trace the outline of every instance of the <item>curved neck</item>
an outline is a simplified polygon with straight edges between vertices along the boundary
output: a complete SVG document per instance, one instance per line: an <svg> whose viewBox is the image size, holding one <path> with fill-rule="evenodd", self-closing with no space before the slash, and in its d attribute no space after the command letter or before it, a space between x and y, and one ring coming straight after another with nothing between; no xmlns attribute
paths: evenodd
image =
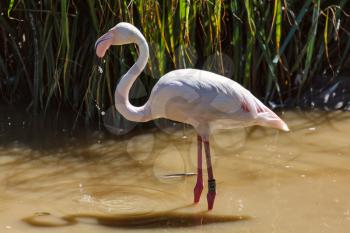
<svg viewBox="0 0 350 233"><path fill-rule="evenodd" d="M137 107L132 105L129 100L129 92L133 84L142 71L146 66L149 55L149 50L148 45L145 39L142 35L137 35L135 42L138 46L139 50L139 56L135 64L130 68L126 74L125 73L117 86L115 93L115 105L118 111L127 119L131 121L143 122L150 120L150 111L147 107L147 103L141 107Z"/></svg>

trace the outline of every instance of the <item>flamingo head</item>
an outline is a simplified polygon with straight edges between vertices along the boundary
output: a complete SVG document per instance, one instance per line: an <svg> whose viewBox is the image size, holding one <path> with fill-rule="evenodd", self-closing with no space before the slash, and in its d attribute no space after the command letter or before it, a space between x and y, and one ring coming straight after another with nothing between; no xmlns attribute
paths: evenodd
<svg viewBox="0 0 350 233"><path fill-rule="evenodd" d="M104 57L105 54L108 48L112 45L120 45L132 43L136 43L137 42L137 38L143 37L141 33L137 28L130 24L129 23L121 22L112 28L98 39L95 44L96 55L101 58Z"/></svg>

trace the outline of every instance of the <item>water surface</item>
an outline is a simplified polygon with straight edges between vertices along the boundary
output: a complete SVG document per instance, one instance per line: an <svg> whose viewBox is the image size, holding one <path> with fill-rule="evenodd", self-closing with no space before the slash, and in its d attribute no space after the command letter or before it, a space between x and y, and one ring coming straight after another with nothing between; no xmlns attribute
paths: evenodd
<svg viewBox="0 0 350 233"><path fill-rule="evenodd" d="M148 130L141 134L132 134L127 137L92 137L88 140L77 138L67 140L61 145L57 141L52 148L39 148L17 141L0 144L0 232L126 232L231 232L257 232L261 233L282 232L329 232L346 233L350 228L350 188L349 184L350 172L350 113L343 112L323 113L304 113L288 112L282 116L291 128L291 132L287 133L259 127L216 132L211 138L214 171L218 193L213 211L207 212L205 187L200 204L192 205L194 187L196 178L190 174L196 171L196 138L194 132L190 129L174 131L160 130ZM168 176L186 172L188 176Z"/></svg>

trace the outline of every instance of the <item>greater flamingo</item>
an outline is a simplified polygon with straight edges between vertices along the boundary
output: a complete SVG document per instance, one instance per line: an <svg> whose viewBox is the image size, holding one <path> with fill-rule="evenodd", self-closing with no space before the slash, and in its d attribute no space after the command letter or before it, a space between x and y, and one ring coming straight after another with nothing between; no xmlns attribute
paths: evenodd
<svg viewBox="0 0 350 233"><path fill-rule="evenodd" d="M139 51L139 56L136 62L121 79L115 90L115 107L125 118L131 121L143 122L158 118L164 118L192 125L197 133L198 156L197 175L197 181L194 190L194 202L198 203L203 189L202 166L202 144L204 144L206 159L208 178L208 191L207 195L208 211L213 208L216 192L216 185L212 169L209 142L209 136L212 131L219 128L229 128L244 127L254 125L268 126L286 131L289 131L288 126L273 112L256 98L246 89L234 81L225 77L211 72L195 69L181 69L172 71L161 77L152 90L148 101L142 107L137 107L130 104L128 95L131 87L146 65L149 57L149 50L147 42L141 32L135 27L129 23L121 22L111 29L97 40L95 46L97 56L101 58L105 55L107 49L112 45L121 45L133 43L137 44Z"/></svg>

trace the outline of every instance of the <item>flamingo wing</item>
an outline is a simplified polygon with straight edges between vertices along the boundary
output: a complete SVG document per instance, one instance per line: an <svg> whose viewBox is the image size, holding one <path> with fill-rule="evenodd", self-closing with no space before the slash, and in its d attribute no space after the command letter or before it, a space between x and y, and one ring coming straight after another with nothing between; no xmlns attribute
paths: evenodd
<svg viewBox="0 0 350 233"><path fill-rule="evenodd" d="M243 98L244 107L241 108L245 111L246 111L250 112L252 117L253 117L255 123L262 126L266 126L279 129L286 131L290 131L286 123L282 120L271 110L263 104L260 100L253 96L250 92L246 90L246 92Z"/></svg>

